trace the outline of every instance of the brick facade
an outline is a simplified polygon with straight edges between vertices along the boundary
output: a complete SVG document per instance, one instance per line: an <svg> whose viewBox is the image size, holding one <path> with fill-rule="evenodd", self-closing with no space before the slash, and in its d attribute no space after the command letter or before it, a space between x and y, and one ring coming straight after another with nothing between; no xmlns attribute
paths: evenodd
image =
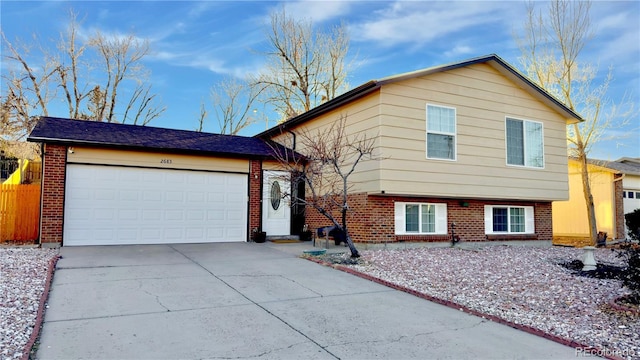
<svg viewBox="0 0 640 360"><path fill-rule="evenodd" d="M43 247L59 246L62 240L65 188L66 167L67 147L60 145L45 144L44 149L43 161L42 192L41 205L42 207L40 229L40 242Z"/></svg>
<svg viewBox="0 0 640 360"><path fill-rule="evenodd" d="M456 223L455 233L464 241L511 240L552 240L552 223L551 202L495 201L402 197L390 196L376 196L362 193L349 195L349 204L351 211L347 220L348 229L354 241L363 243L408 242L445 242L450 241L451 229L451 223ZM394 202L416 202L447 203L447 235L395 235L394 217ZM510 234L500 235L486 235L484 221L484 205L534 206L535 222L535 235ZM307 208L307 223L311 229L330 225L330 221L320 214L315 209ZM334 214L340 220L339 214L336 210Z"/></svg>
<svg viewBox="0 0 640 360"><path fill-rule="evenodd" d="M259 160L250 160L249 187L249 237L251 237L254 229L261 229L262 215L262 162Z"/></svg>
<svg viewBox="0 0 640 360"><path fill-rule="evenodd" d="M627 234L625 232L625 226L623 190L623 186L622 182L623 174L615 174L613 183L614 185L614 206L615 212L614 217L616 222L615 227L616 239L625 239Z"/></svg>
<svg viewBox="0 0 640 360"><path fill-rule="evenodd" d="M551 202L488 201L474 200L426 198L368 195L364 193L349 194L349 205L351 209L348 218L348 227L354 241L362 243L409 242L450 242L451 223L456 222L456 234L464 241L552 239ZM42 212L40 230L40 241L43 246L58 246L62 243L64 210L66 164L67 150L66 146L46 144L44 148L42 187ZM447 203L447 235L395 235L394 202L405 202ZM484 228L484 205L501 205L534 206L536 235L486 235ZM252 235L253 229L260 229L262 225L262 160L250 160L249 181L248 236ZM329 221L312 208L306 208L306 222L312 230L324 226L331 225ZM616 181L616 197L621 198L622 187L621 182ZM622 203L616 203L616 212L622 212ZM339 211L335 212L336 219L340 219ZM624 219L623 214L617 218Z"/></svg>

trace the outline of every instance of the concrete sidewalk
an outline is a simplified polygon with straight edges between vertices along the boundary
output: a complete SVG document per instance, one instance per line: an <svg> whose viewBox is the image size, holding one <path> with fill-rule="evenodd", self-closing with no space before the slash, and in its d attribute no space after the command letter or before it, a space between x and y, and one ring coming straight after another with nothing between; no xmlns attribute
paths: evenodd
<svg viewBox="0 0 640 360"><path fill-rule="evenodd" d="M36 358L43 359L107 358L112 359L209 359L213 358L316 359L472 359L484 358L553 359L576 359L576 350L539 337L492 322L299 258L302 250L312 248L310 243L287 244L220 243L214 244L73 247L61 249L62 258L57 264Z"/></svg>

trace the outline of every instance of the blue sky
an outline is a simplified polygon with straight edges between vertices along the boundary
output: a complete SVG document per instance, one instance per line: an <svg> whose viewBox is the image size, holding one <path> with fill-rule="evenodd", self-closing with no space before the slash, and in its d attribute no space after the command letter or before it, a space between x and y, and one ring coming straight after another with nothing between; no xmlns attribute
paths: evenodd
<svg viewBox="0 0 640 360"><path fill-rule="evenodd" d="M517 67L519 52L513 34L520 32L526 13L525 1L402 2L384 1L194 1L2 1L0 5L2 30L9 39L29 40L34 32L44 41L57 38L68 22L68 9L73 8L83 20L81 31L88 33L97 29L107 34L133 34L151 41L152 54L144 59L144 65L151 71L150 82L168 110L149 125L192 130L196 128L201 102L210 103L210 87L223 77L244 75L262 68L264 60L257 52L264 49L265 29L270 12L285 5L288 15L310 19L320 28L343 21L348 25L355 68L348 74L350 87L391 75L494 53ZM609 92L612 101L619 102L625 94L640 108L640 1L597 1L592 4L591 14L596 36L584 50L582 59L599 65L599 76L604 76L610 66L613 70L614 81ZM606 134L611 139L597 144L591 152L592 158L615 159L625 156L640 157L640 119L637 112L630 125ZM243 131L241 135L253 135L265 129L265 122L260 122ZM203 130L211 132L218 131L216 119L211 114ZM538 2L537 6L542 9L547 3Z"/></svg>

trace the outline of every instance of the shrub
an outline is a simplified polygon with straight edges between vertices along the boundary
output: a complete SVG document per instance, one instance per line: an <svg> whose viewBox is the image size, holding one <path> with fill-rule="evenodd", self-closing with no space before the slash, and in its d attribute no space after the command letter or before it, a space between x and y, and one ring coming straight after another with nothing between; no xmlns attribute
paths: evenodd
<svg viewBox="0 0 640 360"><path fill-rule="evenodd" d="M621 246L622 252L619 254L627 261L627 266L622 276L623 285L627 287L632 293L629 299L632 304L640 304L640 245L631 243L626 243Z"/></svg>
<svg viewBox="0 0 640 360"><path fill-rule="evenodd" d="M626 242L621 245L621 251L620 256L625 259L627 266L622 276L623 285L630 289L632 293L629 299L631 303L640 304L640 245L630 242ZM628 236L633 240L640 240L640 209L637 209L632 212L625 215L625 222L628 229Z"/></svg>
<svg viewBox="0 0 640 360"><path fill-rule="evenodd" d="M631 239L636 240L640 240L640 208L630 213L625 214L625 222L628 230L628 234Z"/></svg>

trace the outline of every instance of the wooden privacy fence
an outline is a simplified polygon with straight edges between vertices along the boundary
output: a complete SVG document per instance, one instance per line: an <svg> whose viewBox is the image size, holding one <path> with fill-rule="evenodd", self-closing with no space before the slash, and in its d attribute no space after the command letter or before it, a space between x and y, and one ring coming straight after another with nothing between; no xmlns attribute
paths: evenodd
<svg viewBox="0 0 640 360"><path fill-rule="evenodd" d="M40 211L40 185L0 185L0 242L25 242L38 240L38 231Z"/></svg>

